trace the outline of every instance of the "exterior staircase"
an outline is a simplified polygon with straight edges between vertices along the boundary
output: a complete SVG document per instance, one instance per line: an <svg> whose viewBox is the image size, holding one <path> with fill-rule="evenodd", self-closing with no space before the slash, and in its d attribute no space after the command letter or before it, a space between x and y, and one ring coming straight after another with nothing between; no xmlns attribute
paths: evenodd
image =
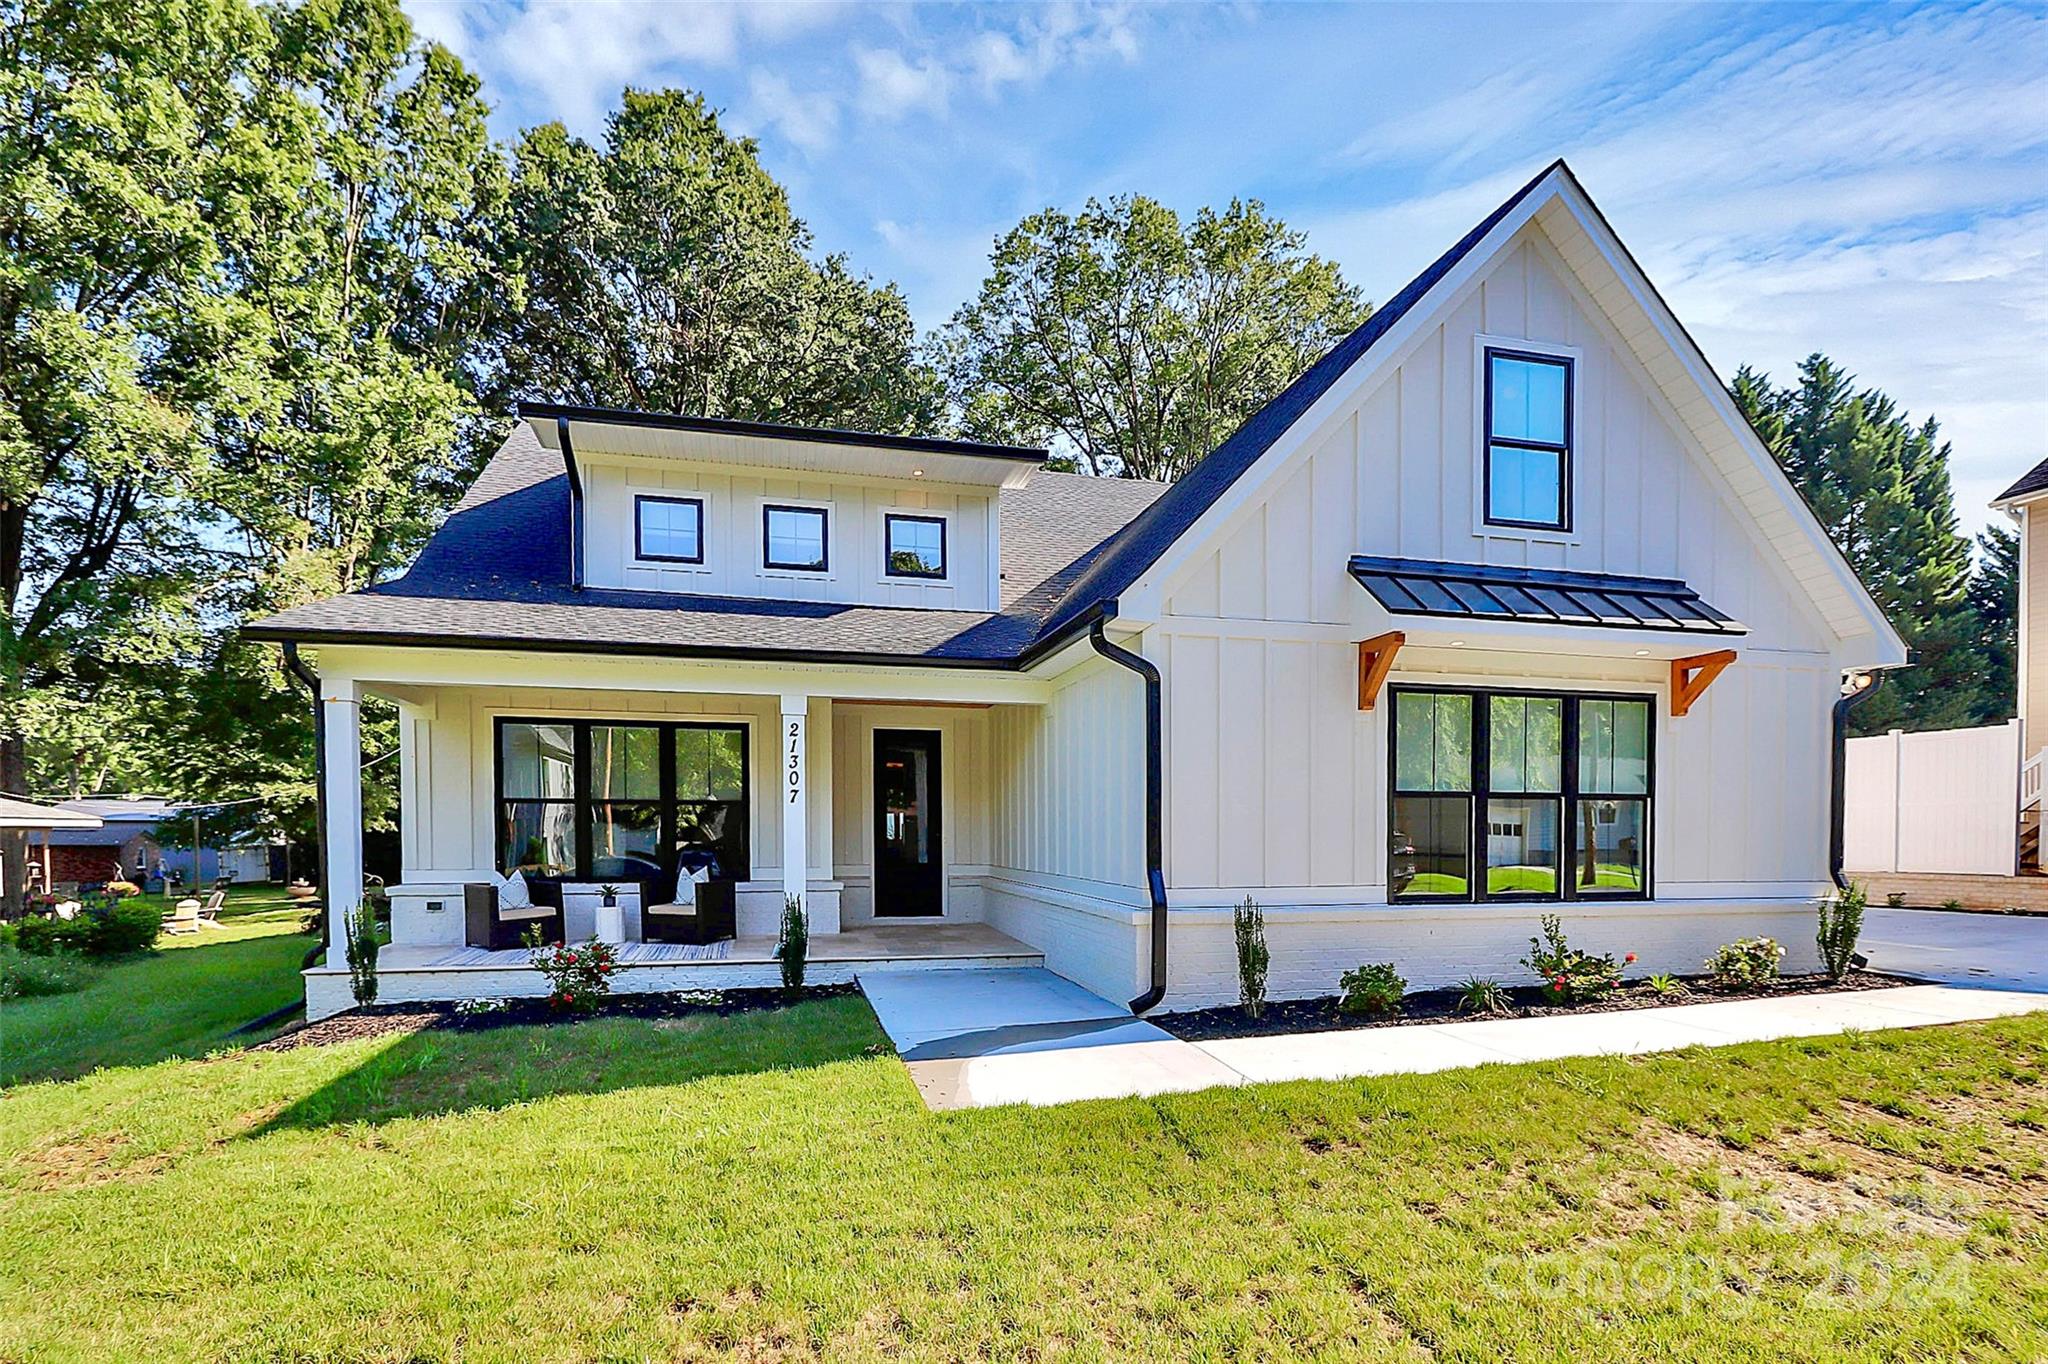
<svg viewBox="0 0 2048 1364"><path fill-rule="evenodd" d="M2024 762L2021 772L2017 872L2023 876L2042 876L2042 813L2044 776L2048 776L2048 748Z"/></svg>

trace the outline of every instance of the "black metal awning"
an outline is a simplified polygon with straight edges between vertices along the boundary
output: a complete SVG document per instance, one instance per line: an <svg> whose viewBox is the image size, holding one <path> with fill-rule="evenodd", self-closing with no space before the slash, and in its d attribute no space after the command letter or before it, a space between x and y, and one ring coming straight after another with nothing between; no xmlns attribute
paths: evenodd
<svg viewBox="0 0 2048 1364"><path fill-rule="evenodd" d="M1392 614L1483 619L1734 636L1746 633L1746 627L1710 605L1682 580L1356 555L1349 560L1349 573Z"/></svg>

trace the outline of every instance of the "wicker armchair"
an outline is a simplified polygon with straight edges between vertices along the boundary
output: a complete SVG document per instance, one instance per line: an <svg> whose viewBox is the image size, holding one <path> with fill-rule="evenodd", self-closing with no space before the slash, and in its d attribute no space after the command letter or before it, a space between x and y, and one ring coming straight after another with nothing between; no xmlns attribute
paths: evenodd
<svg viewBox="0 0 2048 1364"><path fill-rule="evenodd" d="M559 882L529 880L528 885L533 904L531 908L503 909L499 907L497 886L492 883L471 883L464 886L466 941L468 946L492 950L509 950L523 946L521 940L530 926L539 925L546 941L559 942L564 936L562 888Z"/></svg>
<svg viewBox="0 0 2048 1364"><path fill-rule="evenodd" d="M642 884L641 905L642 939L651 942L671 942L704 945L733 938L736 934L736 882L724 876L715 856L691 849L680 855L683 868L707 870L710 879L694 883L694 895L691 903L665 903L665 890L675 883L647 882Z"/></svg>

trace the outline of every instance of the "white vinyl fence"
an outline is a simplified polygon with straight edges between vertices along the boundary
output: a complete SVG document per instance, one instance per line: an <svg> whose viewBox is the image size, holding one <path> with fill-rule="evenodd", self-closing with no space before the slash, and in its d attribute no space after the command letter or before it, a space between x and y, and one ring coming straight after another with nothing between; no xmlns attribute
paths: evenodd
<svg viewBox="0 0 2048 1364"><path fill-rule="evenodd" d="M1848 740L1845 768L1845 865L1849 872L1921 872L2009 875L2016 873L2021 742L2020 721L1979 728L1882 735Z"/></svg>

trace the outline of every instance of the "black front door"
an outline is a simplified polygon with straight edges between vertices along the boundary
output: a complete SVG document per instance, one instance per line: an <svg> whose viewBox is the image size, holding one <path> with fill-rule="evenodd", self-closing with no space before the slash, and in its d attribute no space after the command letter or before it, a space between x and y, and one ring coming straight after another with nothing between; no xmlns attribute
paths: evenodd
<svg viewBox="0 0 2048 1364"><path fill-rule="evenodd" d="M875 824L874 914L879 917L940 915L943 911L944 860L942 846L940 734L929 731L876 730L875 735Z"/></svg>

